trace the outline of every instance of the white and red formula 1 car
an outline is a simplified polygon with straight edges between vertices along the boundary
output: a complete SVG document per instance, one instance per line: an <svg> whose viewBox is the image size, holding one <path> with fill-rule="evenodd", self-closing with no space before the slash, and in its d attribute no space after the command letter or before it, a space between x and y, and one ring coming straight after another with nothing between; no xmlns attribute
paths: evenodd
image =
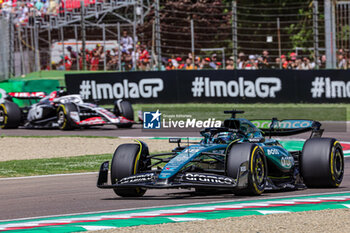
<svg viewBox="0 0 350 233"><path fill-rule="evenodd" d="M103 108L91 103L84 103L80 95L72 94L68 94L63 87L59 87L59 90L53 91L49 96L42 92L17 92L7 93L4 103L0 103L0 126L2 129L17 128L21 126L28 128L58 128L62 130L70 130L78 128L85 128L93 126L111 125L115 125L119 128L130 128L135 123L134 118L134 112L132 106L128 101L122 100L116 100L114 104L114 108L110 109ZM22 108L12 101L12 98L34 100L39 100L38 102Z"/></svg>

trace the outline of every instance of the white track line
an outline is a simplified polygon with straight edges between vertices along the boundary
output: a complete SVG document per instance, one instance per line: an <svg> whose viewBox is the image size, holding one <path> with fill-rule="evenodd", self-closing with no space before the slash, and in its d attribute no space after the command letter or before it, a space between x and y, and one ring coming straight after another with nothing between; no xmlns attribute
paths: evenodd
<svg viewBox="0 0 350 233"><path fill-rule="evenodd" d="M115 212L130 211L134 210L151 209L156 208L177 207L182 207L195 205L216 204L214 203L236 202L249 201L260 200L281 199L285 199L297 197L309 197L323 195L341 194L346 193L350 193L350 191L344 191L340 192L318 193L311 194L307 194L291 195L285 196L267 197L252 199L246 199L242 198L229 200L217 201L204 202L192 203L183 204L169 205L156 206L146 207L130 208L124 209L110 210L102 211L86 212L76 213L57 215L52 215L42 216L23 218L14 219L0 220L0 223L3 222L11 221L28 220L45 218L58 217L62 217L80 215L93 214L110 213Z"/></svg>

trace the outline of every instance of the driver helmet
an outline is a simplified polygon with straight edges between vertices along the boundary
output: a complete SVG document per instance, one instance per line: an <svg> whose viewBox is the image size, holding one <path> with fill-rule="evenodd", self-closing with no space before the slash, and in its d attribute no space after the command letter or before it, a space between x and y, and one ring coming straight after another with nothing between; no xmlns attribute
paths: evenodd
<svg viewBox="0 0 350 233"><path fill-rule="evenodd" d="M62 89L58 91L57 92L57 97L61 97L67 95L67 91L66 91Z"/></svg>
<svg viewBox="0 0 350 233"><path fill-rule="evenodd" d="M240 126L240 130L245 133L248 133L248 128L245 126Z"/></svg>
<svg viewBox="0 0 350 233"><path fill-rule="evenodd" d="M230 143L233 139L233 133L231 132L220 132L222 133L218 133L217 138L217 140L216 141L220 143Z"/></svg>

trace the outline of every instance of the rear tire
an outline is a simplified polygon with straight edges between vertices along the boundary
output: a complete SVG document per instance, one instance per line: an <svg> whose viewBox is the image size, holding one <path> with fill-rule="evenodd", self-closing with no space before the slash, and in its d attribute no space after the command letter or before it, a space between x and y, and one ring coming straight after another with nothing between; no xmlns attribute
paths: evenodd
<svg viewBox="0 0 350 233"><path fill-rule="evenodd" d="M122 116L128 119L128 120L132 120L133 122L134 118L134 111L130 102L128 101L123 100L122 102L121 100L120 106L120 110L121 116Z"/></svg>
<svg viewBox="0 0 350 233"><path fill-rule="evenodd" d="M301 159L301 174L303 178L305 185L310 188L320 188L327 187L334 188L339 187L342 181L344 173L344 157L342 148L340 144L336 139L332 138L311 138L306 141L303 147Z"/></svg>
<svg viewBox="0 0 350 233"><path fill-rule="evenodd" d="M118 147L114 153L111 165L111 180L112 184L116 184L120 179L139 173L140 171L146 155L142 152L144 148L140 148L140 144L123 144ZM114 192L119 196L124 197L140 197L144 195L147 189L139 188L113 188Z"/></svg>
<svg viewBox="0 0 350 233"><path fill-rule="evenodd" d="M0 104L0 127L3 129L13 129L18 128L21 122L21 111L17 104L13 102L7 101L6 101L2 104Z"/></svg>
<svg viewBox="0 0 350 233"><path fill-rule="evenodd" d="M59 127L60 130L72 130L77 127L77 125L70 117L70 112L75 111L73 112L77 112L78 111L76 106L74 104L70 103L65 103L67 104L61 105L59 106L57 110L57 120Z"/></svg>
<svg viewBox="0 0 350 233"><path fill-rule="evenodd" d="M115 105L115 111L116 115L119 115L124 117L129 120L134 120L134 111L130 102L123 100L119 102L119 106L116 102ZM119 128L131 128L133 124L134 123L121 123L116 125Z"/></svg>
<svg viewBox="0 0 350 233"><path fill-rule="evenodd" d="M267 165L266 158L264 152L258 145L249 143L242 143L238 144L234 144L231 148L227 154L226 159L226 175L235 179L238 177L239 173L240 165L248 160L248 184L246 188L233 190L235 195L260 195L264 192L266 184L267 174Z"/></svg>

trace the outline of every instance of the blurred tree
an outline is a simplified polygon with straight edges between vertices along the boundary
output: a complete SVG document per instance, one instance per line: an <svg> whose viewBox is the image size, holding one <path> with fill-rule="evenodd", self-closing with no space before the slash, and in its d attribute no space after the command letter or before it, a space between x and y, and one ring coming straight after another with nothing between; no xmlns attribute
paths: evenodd
<svg viewBox="0 0 350 233"><path fill-rule="evenodd" d="M191 51L191 33L190 22L192 18L194 22L194 34L195 48L230 47L232 36L230 26L231 28L231 3L218 0L201 0L197 1L181 0L174 1L170 0L160 0L160 7L161 36L162 42L162 53L169 58L171 54L179 54L185 56ZM145 20L144 24L138 27L138 32L141 36L140 40L149 42L148 46L151 46L152 32L152 26L154 22L154 8L152 10Z"/></svg>
<svg viewBox="0 0 350 233"><path fill-rule="evenodd" d="M237 0L238 36L238 50L247 54L260 54L265 49L269 50L271 55L278 56L277 31L277 17L280 17L281 31L281 40L283 53L287 55L297 47L313 47L312 14L312 0L251 0L249 1ZM191 47L190 20L194 19L195 37L195 48L214 48L223 47L228 48L228 55L232 50L232 28L231 30L232 16L231 7L232 1L226 0L160 0L160 14L162 46L162 51L165 57L169 57L173 54L181 54L185 56L189 52ZM151 45L152 33L152 27L154 20L154 10L152 10L145 20L145 24L138 27L138 31L143 39ZM322 35L323 29L322 19L323 15L319 14L320 35ZM267 44L267 36L272 36L273 42ZM322 12L323 6L320 0L319 5L319 12ZM323 47L323 40L320 40L320 47Z"/></svg>

